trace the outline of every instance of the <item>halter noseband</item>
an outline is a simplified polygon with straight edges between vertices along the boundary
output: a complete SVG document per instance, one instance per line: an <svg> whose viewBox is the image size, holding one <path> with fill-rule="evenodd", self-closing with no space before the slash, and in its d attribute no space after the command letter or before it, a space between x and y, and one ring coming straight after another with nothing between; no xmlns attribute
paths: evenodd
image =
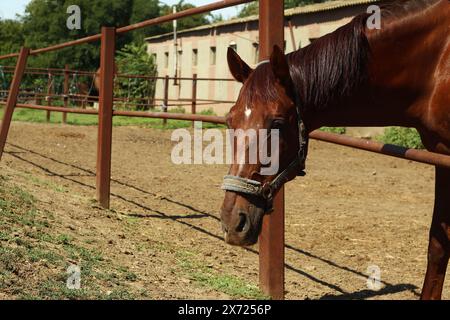
<svg viewBox="0 0 450 320"><path fill-rule="evenodd" d="M289 175L295 170L298 176L302 176L306 175L304 171L308 148L308 135L300 111L300 101L296 92L295 94L295 104L297 113L299 137L299 149L296 157L283 171L276 175L272 181L263 184L259 181L232 175L225 175L221 189L226 191L230 191L256 197L265 201L266 207L265 209L267 214L272 211L273 201L274 194L278 191L281 186L288 181ZM261 61L257 66L264 63L268 63L269 61Z"/></svg>

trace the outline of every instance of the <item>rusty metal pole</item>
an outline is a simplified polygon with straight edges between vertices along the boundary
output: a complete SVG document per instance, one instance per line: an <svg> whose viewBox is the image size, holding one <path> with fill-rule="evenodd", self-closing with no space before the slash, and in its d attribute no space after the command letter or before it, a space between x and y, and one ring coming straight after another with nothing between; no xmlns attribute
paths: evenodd
<svg viewBox="0 0 450 320"><path fill-rule="evenodd" d="M163 108L162 112L166 112L168 111L169 97L169 77L170 76L166 75L164 81L164 93ZM167 123L167 119L163 119L163 125L165 126Z"/></svg>
<svg viewBox="0 0 450 320"><path fill-rule="evenodd" d="M64 98L64 107L67 108L69 107L69 65L67 64L65 65L64 76L64 86L63 90L64 90L63 94ZM64 112L62 115L62 120L65 125L67 122L67 113Z"/></svg>
<svg viewBox="0 0 450 320"><path fill-rule="evenodd" d="M12 118L15 106L16 106L20 87L21 81L23 76L27 61L30 51L28 48L22 47L19 54L9 92L1 125L0 132L0 160L1 160L6 142Z"/></svg>
<svg viewBox="0 0 450 320"><path fill-rule="evenodd" d="M274 211L269 215L265 215L263 220L262 231L259 240L259 268L260 286L263 292L275 299L284 299L284 263L285 259L284 250L285 239L284 210L284 187L275 195L274 202ZM260 60L264 60L269 59L275 44L282 48L284 45L284 0L259 0L259 28L260 50Z"/></svg>
<svg viewBox="0 0 450 320"><path fill-rule="evenodd" d="M48 74L47 92L46 101L48 106L51 106L52 100L51 96L53 92L52 87L53 79L53 75L51 71L49 71ZM49 122L50 122L51 118L51 113L52 112L48 111L46 113L46 121Z"/></svg>
<svg viewBox="0 0 450 320"><path fill-rule="evenodd" d="M197 94L197 74L193 74L192 85L191 109L191 113L196 115ZM193 128L194 126L194 121L192 124Z"/></svg>
<svg viewBox="0 0 450 320"><path fill-rule="evenodd" d="M97 199L102 207L108 209L110 205L110 188L111 166L112 144L112 128L113 106L114 69L115 67L114 63L116 29L113 27L103 27L101 36L100 81L99 106L98 117L98 135L97 158L96 178L97 192Z"/></svg>

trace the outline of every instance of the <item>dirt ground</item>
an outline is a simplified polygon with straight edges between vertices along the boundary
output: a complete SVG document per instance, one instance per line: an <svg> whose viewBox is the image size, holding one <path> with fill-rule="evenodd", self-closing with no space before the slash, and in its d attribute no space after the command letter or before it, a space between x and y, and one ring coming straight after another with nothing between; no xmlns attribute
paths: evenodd
<svg viewBox="0 0 450 320"><path fill-rule="evenodd" d="M223 242L218 217L223 194L220 188L221 180L227 170L226 166L173 165L170 159L171 146L170 131L131 127L115 127L113 141L112 176L112 211L101 210L95 203L96 127L83 127L13 122L1 169L26 187L39 201L39 205L53 211L74 238L89 238L96 248L110 259L124 264L138 276L132 285L146 292L148 297L159 299L188 298L192 299L227 298L232 297L213 286L198 285L189 274L177 271L172 267L187 253L195 262L216 273L234 276L252 285L258 284L258 268L257 245L249 250L228 246ZM307 176L288 183L286 189L286 299L418 299L426 265L427 234L431 218L433 199L434 171L432 167L312 140L307 167ZM367 288L367 268L374 265L381 269L382 290L372 291ZM60 186L65 192L50 191L41 183L25 182L20 177L24 174L52 185ZM443 297L450 298L450 281L446 281Z"/></svg>

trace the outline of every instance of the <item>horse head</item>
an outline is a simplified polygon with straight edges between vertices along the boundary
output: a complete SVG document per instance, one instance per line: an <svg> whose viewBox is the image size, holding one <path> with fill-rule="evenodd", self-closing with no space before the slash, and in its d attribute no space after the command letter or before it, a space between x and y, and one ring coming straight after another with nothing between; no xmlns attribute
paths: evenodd
<svg viewBox="0 0 450 320"><path fill-rule="evenodd" d="M287 59L279 47L275 46L269 61L264 61L258 64L255 69L251 69L238 55L233 49L229 48L227 56L229 68L234 78L243 84L237 100L227 116L227 124L233 135L233 150L243 150L243 152L233 152L233 161L222 187L226 191L221 211L222 228L225 234L225 241L230 244L244 246L256 243L261 229L263 216L271 211L273 198L284 183L294 178L303 171L306 156L307 140L303 124L296 106L296 97L289 71ZM270 169L262 154L267 154L267 149L263 153L262 147L271 150L271 160ZM243 139L239 138L238 131L245 134ZM256 135L246 134L255 131ZM256 150L256 155L250 154Z"/></svg>

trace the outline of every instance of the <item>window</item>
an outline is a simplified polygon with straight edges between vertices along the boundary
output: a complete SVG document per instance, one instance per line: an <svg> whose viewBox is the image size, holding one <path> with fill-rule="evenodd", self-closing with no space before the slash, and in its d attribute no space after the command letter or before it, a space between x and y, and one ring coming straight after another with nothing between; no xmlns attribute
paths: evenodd
<svg viewBox="0 0 450 320"><path fill-rule="evenodd" d="M193 66L197 66L198 62L198 49L193 49L192 52L192 64Z"/></svg>
<svg viewBox="0 0 450 320"><path fill-rule="evenodd" d="M168 68L169 62L169 52L165 52L164 55L164 67L167 68Z"/></svg>
<svg viewBox="0 0 450 320"><path fill-rule="evenodd" d="M216 47L210 47L210 63L211 65L215 65L216 63Z"/></svg>

